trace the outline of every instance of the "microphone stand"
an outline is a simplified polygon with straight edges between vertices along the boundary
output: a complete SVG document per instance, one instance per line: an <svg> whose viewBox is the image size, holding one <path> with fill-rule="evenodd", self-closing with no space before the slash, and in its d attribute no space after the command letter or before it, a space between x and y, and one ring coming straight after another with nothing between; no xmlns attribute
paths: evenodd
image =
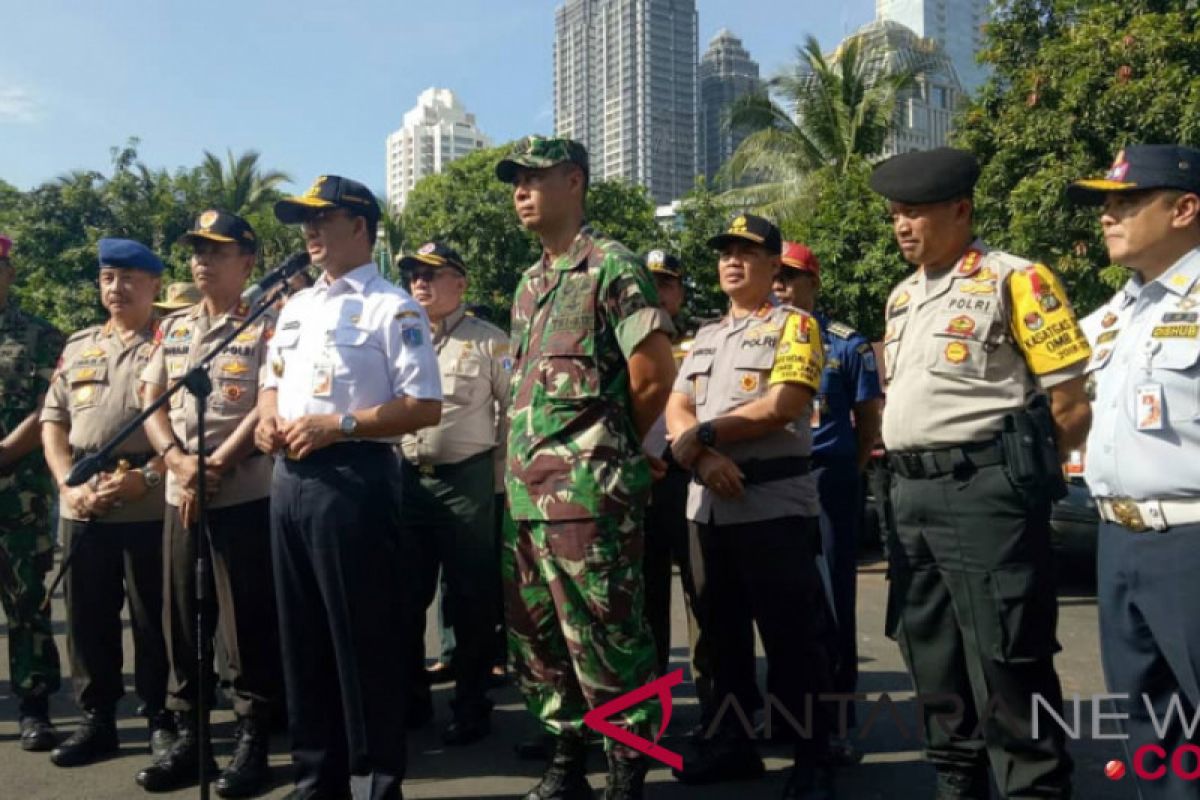
<svg viewBox="0 0 1200 800"><path fill-rule="evenodd" d="M141 427L145 421L182 389L186 388L196 401L197 425L198 494L196 506L197 518L191 531L195 542L195 576L197 689L195 707L199 754L198 780L201 800L209 800L209 777L206 770L209 757L209 727L207 703L207 678L212 662L211 647L205 636L205 605L212 599L209 587L211 572L207 518L208 511L205 438L206 434L206 406L212 390L212 383L208 369L212 361L283 295L291 294L285 280L281 292L268 292L247 317L233 331L220 341L180 380L169 388L119 431L95 453L74 464L65 482L68 487L79 486L100 472L118 446ZM63 578L78 548L78 536L51 587L51 592Z"/></svg>

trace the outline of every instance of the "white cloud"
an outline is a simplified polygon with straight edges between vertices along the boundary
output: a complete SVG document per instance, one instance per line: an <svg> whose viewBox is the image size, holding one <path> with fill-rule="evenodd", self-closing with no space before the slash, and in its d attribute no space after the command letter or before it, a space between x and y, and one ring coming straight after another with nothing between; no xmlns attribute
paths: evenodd
<svg viewBox="0 0 1200 800"><path fill-rule="evenodd" d="M0 123L31 123L37 121L40 116L40 107L36 99L25 89L18 87L2 87L0 91Z"/></svg>

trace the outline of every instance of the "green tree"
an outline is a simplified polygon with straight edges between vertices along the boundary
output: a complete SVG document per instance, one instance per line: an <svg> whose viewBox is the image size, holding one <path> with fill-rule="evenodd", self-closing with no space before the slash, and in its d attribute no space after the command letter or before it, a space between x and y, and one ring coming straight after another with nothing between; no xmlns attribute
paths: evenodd
<svg viewBox="0 0 1200 800"><path fill-rule="evenodd" d="M237 157L229 150L224 161L210 151L205 151L200 170L203 177L208 204L239 215L264 210L280 198L278 187L293 180L287 173L275 170L261 170L260 165L260 152L253 150L246 151Z"/></svg>
<svg viewBox="0 0 1200 800"><path fill-rule="evenodd" d="M721 315L729 303L720 289L717 271L717 255L706 242L724 230L734 210L727 205L702 176L697 179L692 190L682 199L675 225L668 234L669 249L679 257L684 268L685 282L687 289L686 326L693 329L701 321Z"/></svg>
<svg viewBox="0 0 1200 800"><path fill-rule="evenodd" d="M812 249L821 263L821 288L819 304L833 319L850 324L873 341L882 337L884 324L883 310L890 291L909 269L900 256L883 200L869 188L868 181L872 168L863 158L853 158L843 170L828 166L812 174L806 186L805 204L811 213L792 219L782 227L785 238L803 243Z"/></svg>
<svg viewBox="0 0 1200 800"><path fill-rule="evenodd" d="M914 39L904 42L913 58L901 59L890 56L894 44L889 37L900 35L888 28L871 28L847 39L831 57L825 57L816 38L808 35L791 69L767 81L767 91L741 97L730 109L728 124L735 128L750 131L722 172L727 180L735 184L749 181L751 185L731 191L730 200L754 206L758 211L782 220L798 214L806 175L826 167L840 174L847 172L856 158L878 156L895 121L897 95L913 87L920 72L940 66L945 59L929 40Z"/></svg>
<svg viewBox="0 0 1200 800"><path fill-rule="evenodd" d="M1004 0L988 27L984 57L994 73L957 124L956 142L978 154L984 167L977 192L979 228L992 245L1043 261L1063 274L1078 310L1086 313L1107 298L1128 273L1108 263L1095 209L1074 207L1065 200L1064 189L1072 179L1103 174L1120 148L1129 143L1176 142L1200 146L1200 82L1195 78L1200 59L1200 7L1191 0Z"/></svg>

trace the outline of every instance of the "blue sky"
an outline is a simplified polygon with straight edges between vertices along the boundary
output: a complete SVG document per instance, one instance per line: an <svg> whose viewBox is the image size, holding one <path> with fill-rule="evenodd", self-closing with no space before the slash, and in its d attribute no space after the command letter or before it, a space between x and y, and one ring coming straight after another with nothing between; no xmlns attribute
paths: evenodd
<svg viewBox="0 0 1200 800"><path fill-rule="evenodd" d="M109 148L138 136L142 159L154 168L198 164L203 151L258 149L266 166L289 172L302 187L320 173L344 174L383 189L384 141L422 90L433 85L453 89L496 143L531 132L552 132L552 49L555 0L210 0L201 3L170 0L0 0L0 178L25 189L79 167L109 172ZM698 0L701 52L718 28L728 27L741 38L768 76L786 65L806 33L814 34L828 48L874 15L874 0Z"/></svg>

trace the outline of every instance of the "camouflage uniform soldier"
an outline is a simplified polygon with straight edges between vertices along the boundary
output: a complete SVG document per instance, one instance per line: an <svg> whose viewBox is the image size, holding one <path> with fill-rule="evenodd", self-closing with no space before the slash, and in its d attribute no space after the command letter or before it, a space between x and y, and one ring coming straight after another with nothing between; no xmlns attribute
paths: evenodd
<svg viewBox="0 0 1200 800"><path fill-rule="evenodd" d="M10 680L14 693L20 697L20 727L22 748L32 751L52 750L57 740L48 716L48 696L60 687L60 666L47 611L41 610L45 596L44 577L52 563L54 546L49 528L51 481L40 450L38 414L64 342L62 334L45 321L21 311L9 293L16 272L8 257L13 241L0 234L0 437L0 551L0 595L8 621Z"/></svg>
<svg viewBox="0 0 1200 800"><path fill-rule="evenodd" d="M618 242L596 235L582 223L588 179L587 153L571 140L528 137L496 168L498 178L514 185L514 204L524 227L540 235L544 257L524 274L516 292L512 315L512 336L515 358L508 452L507 487L513 525L506 535L503 557L510 649L528 706L555 738L554 756L542 780L527 796L527 800L589 797L582 726L584 713L652 680L656 673L655 648L643 610L642 515L650 491L651 471L639 442L663 410L674 373L669 317L657 306L657 291L643 265ZM637 753L609 742L609 798L640 798L647 764ZM658 714L652 707L634 707L617 723L646 739L654 736Z"/></svg>

